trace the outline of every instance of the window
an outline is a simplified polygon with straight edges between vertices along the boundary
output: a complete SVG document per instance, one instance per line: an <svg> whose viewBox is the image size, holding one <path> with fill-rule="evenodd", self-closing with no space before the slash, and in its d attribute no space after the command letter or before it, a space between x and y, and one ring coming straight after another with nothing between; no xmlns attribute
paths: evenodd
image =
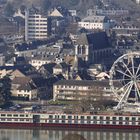
<svg viewBox="0 0 140 140"><path fill-rule="evenodd" d="M132 121L136 121L136 118L134 117L132 117Z"/></svg>
<svg viewBox="0 0 140 140"><path fill-rule="evenodd" d="M12 119L7 119L7 121L12 121Z"/></svg>
<svg viewBox="0 0 140 140"><path fill-rule="evenodd" d="M97 124L97 121L92 122L95 124Z"/></svg>
<svg viewBox="0 0 140 140"><path fill-rule="evenodd" d="M30 14L29 18L35 18L35 16L31 16Z"/></svg>
<svg viewBox="0 0 140 140"><path fill-rule="evenodd" d="M29 33L35 33L35 31L29 31Z"/></svg>
<svg viewBox="0 0 140 140"><path fill-rule="evenodd" d="M49 115L49 118L53 118L53 115Z"/></svg>
<svg viewBox="0 0 140 140"><path fill-rule="evenodd" d="M59 115L55 115L55 119L59 119Z"/></svg>
<svg viewBox="0 0 140 140"><path fill-rule="evenodd" d="M78 119L78 116L74 116L74 119Z"/></svg>
<svg viewBox="0 0 140 140"><path fill-rule="evenodd" d="M14 121L18 121L18 119L14 119Z"/></svg>
<svg viewBox="0 0 140 140"><path fill-rule="evenodd" d="M30 29L35 29L35 27L30 27Z"/></svg>
<svg viewBox="0 0 140 140"><path fill-rule="evenodd" d="M113 121L113 124L116 125L116 123L117 122Z"/></svg>
<svg viewBox="0 0 140 140"><path fill-rule="evenodd" d="M30 92L30 90L26 90L26 92ZM27 96L28 96L28 95L27 94Z"/></svg>
<svg viewBox="0 0 140 140"><path fill-rule="evenodd" d="M92 118L95 120L98 118L95 116Z"/></svg>
<svg viewBox="0 0 140 140"><path fill-rule="evenodd" d="M110 120L110 117L106 117L106 120Z"/></svg>
<svg viewBox="0 0 140 140"><path fill-rule="evenodd" d="M5 114L1 114L1 116L7 116Z"/></svg>
<svg viewBox="0 0 140 140"><path fill-rule="evenodd" d="M92 118L89 116L87 116L87 119L90 120Z"/></svg>
<svg viewBox="0 0 140 140"><path fill-rule="evenodd" d="M22 115L21 113L20 117L24 117L23 113Z"/></svg>
<svg viewBox="0 0 140 140"><path fill-rule="evenodd" d="M35 20L28 20L28 22L35 22Z"/></svg>
<svg viewBox="0 0 140 140"><path fill-rule="evenodd" d="M72 120L68 120L68 123L71 124L72 122Z"/></svg>
<svg viewBox="0 0 140 140"><path fill-rule="evenodd" d="M62 119L65 119L65 116L63 114Z"/></svg>
<svg viewBox="0 0 140 140"><path fill-rule="evenodd" d="M129 117L126 117L125 120L128 121L129 121Z"/></svg>
<svg viewBox="0 0 140 140"><path fill-rule="evenodd" d="M1 121L5 121L5 119L1 119Z"/></svg>
<svg viewBox="0 0 140 140"><path fill-rule="evenodd" d="M78 120L75 120L74 123L77 124L78 124Z"/></svg>
<svg viewBox="0 0 140 140"><path fill-rule="evenodd" d="M84 124L85 123L84 119L81 119L81 123Z"/></svg>
<svg viewBox="0 0 140 140"><path fill-rule="evenodd" d="M110 122L108 121L106 121L106 124L110 124Z"/></svg>
<svg viewBox="0 0 140 140"><path fill-rule="evenodd" d="M68 119L72 119L72 116L68 116Z"/></svg>
<svg viewBox="0 0 140 140"><path fill-rule="evenodd" d="M54 120L49 120L49 123L52 123L53 121Z"/></svg>
<svg viewBox="0 0 140 140"><path fill-rule="evenodd" d="M130 123L127 121L124 123L127 125Z"/></svg>
<svg viewBox="0 0 140 140"><path fill-rule="evenodd" d="M116 120L116 117L111 118L114 120Z"/></svg>
<svg viewBox="0 0 140 140"><path fill-rule="evenodd" d="M55 123L59 123L59 122L58 118L56 121L55 119Z"/></svg>
<svg viewBox="0 0 140 140"><path fill-rule="evenodd" d="M20 121L24 121L24 119L20 119Z"/></svg>
<svg viewBox="0 0 140 140"><path fill-rule="evenodd" d="M84 119L84 116L81 116L81 119Z"/></svg>
<svg viewBox="0 0 140 140"><path fill-rule="evenodd" d="M118 117L120 118L118 119L122 121L124 119L122 117Z"/></svg>
<svg viewBox="0 0 140 140"><path fill-rule="evenodd" d="M7 117L12 117L12 114L7 114Z"/></svg>
<svg viewBox="0 0 140 140"><path fill-rule="evenodd" d="M103 121L101 119L100 124L103 124Z"/></svg>
<svg viewBox="0 0 140 140"><path fill-rule="evenodd" d="M89 86L88 89L92 89L93 88Z"/></svg>
<svg viewBox="0 0 140 140"><path fill-rule="evenodd" d="M103 120L103 117L101 115L100 120Z"/></svg>
<svg viewBox="0 0 140 140"><path fill-rule="evenodd" d="M90 124L90 120L87 120L87 124Z"/></svg>
<svg viewBox="0 0 140 140"><path fill-rule="evenodd" d="M120 125L122 125L122 122L119 122Z"/></svg>

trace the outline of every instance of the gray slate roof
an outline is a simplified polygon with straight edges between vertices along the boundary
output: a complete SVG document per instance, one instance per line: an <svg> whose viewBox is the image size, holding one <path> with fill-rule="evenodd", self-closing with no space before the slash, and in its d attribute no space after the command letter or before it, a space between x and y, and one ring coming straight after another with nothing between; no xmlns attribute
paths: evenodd
<svg viewBox="0 0 140 140"><path fill-rule="evenodd" d="M95 23L100 22L105 22L106 21L106 17L104 16L89 16L87 17L83 19L82 18L82 22L97 22Z"/></svg>
<svg viewBox="0 0 140 140"><path fill-rule="evenodd" d="M95 86L106 87L110 87L109 82L109 80L97 81L98 80L91 81L93 80L61 80L57 82L53 85L61 85L76 86ZM122 86L120 82L118 81L117 83L117 81L113 84L116 84L113 86L118 87Z"/></svg>
<svg viewBox="0 0 140 140"><path fill-rule="evenodd" d="M38 88L32 83L28 83L24 85L22 85L17 89L20 90L33 90Z"/></svg>
<svg viewBox="0 0 140 140"><path fill-rule="evenodd" d="M77 40L77 45L91 45L93 48L93 50L97 49L101 49L108 48L110 47L109 40L107 36L106 32L98 32L96 33L90 33L86 34L86 33L81 34Z"/></svg>
<svg viewBox="0 0 140 140"><path fill-rule="evenodd" d="M54 66L56 67L53 68L61 69L68 68L68 65L64 62L61 63Z"/></svg>

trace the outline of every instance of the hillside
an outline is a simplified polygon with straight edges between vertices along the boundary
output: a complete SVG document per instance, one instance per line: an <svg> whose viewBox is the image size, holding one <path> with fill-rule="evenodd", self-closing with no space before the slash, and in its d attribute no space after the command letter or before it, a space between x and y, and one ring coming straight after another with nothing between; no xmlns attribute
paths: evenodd
<svg viewBox="0 0 140 140"><path fill-rule="evenodd" d="M132 14L137 14L139 17L140 13L140 5L137 5L134 1L136 0L102 0L105 2L103 3L102 4L101 0L8 0L8 2L10 2L14 8L15 9L16 9L22 5L24 5L30 7L32 5L33 5L37 6L42 7L43 10L47 10L54 6L61 5L62 5L70 9L76 9L80 11L81 13L85 13L88 8L91 8L95 6L95 4L98 4L98 6L103 7L103 5L105 5L109 3L109 5L113 8L121 8L130 10Z"/></svg>
<svg viewBox="0 0 140 140"><path fill-rule="evenodd" d="M82 6L84 9L89 8L93 6L98 3L99 5L100 0L19 0L21 1L17 0L8 0L8 2L12 2L13 3L15 7L17 7L23 4L25 5L29 5L31 6L33 4L38 6L43 5L47 7L51 6L60 5L65 5L63 6L74 8L81 9ZM115 6L122 8L127 8L127 7L132 9L135 8L137 9L139 7L134 1L136 0L103 0L105 3L108 2L114 5Z"/></svg>

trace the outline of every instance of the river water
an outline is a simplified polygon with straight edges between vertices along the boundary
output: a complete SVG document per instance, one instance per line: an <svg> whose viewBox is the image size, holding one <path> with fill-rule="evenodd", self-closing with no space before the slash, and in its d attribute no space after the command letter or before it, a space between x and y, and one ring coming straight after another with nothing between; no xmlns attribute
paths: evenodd
<svg viewBox="0 0 140 140"><path fill-rule="evenodd" d="M106 131L96 130L91 131L83 130L82 131L78 130L46 130L30 129L32 130L26 129L28 130L22 129L0 129L0 140L140 140L140 133L138 132L133 131L129 132L125 131Z"/></svg>

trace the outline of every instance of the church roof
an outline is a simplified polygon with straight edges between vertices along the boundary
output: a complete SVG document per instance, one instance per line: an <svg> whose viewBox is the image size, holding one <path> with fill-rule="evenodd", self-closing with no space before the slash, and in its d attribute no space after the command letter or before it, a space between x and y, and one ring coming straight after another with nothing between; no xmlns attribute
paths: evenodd
<svg viewBox="0 0 140 140"><path fill-rule="evenodd" d="M89 45L88 36L88 35L84 33L82 34L81 34L77 40L77 44L82 45Z"/></svg>
<svg viewBox="0 0 140 140"><path fill-rule="evenodd" d="M98 32L94 33L85 34L87 33L85 33L81 34L77 40L77 44L80 45L92 45L93 47L93 49L102 49L110 47L109 41L106 33L104 32Z"/></svg>
<svg viewBox="0 0 140 140"><path fill-rule="evenodd" d="M94 86L105 87L110 87L109 82L109 80L101 80L103 81L95 80L61 80L57 82L53 85L61 85L76 86L91 86L96 87ZM117 87L121 87L122 85L123 84L119 81L114 81L114 86Z"/></svg>
<svg viewBox="0 0 140 140"><path fill-rule="evenodd" d="M67 68L69 66L64 62L61 63L56 65L55 66L54 68L60 69Z"/></svg>

